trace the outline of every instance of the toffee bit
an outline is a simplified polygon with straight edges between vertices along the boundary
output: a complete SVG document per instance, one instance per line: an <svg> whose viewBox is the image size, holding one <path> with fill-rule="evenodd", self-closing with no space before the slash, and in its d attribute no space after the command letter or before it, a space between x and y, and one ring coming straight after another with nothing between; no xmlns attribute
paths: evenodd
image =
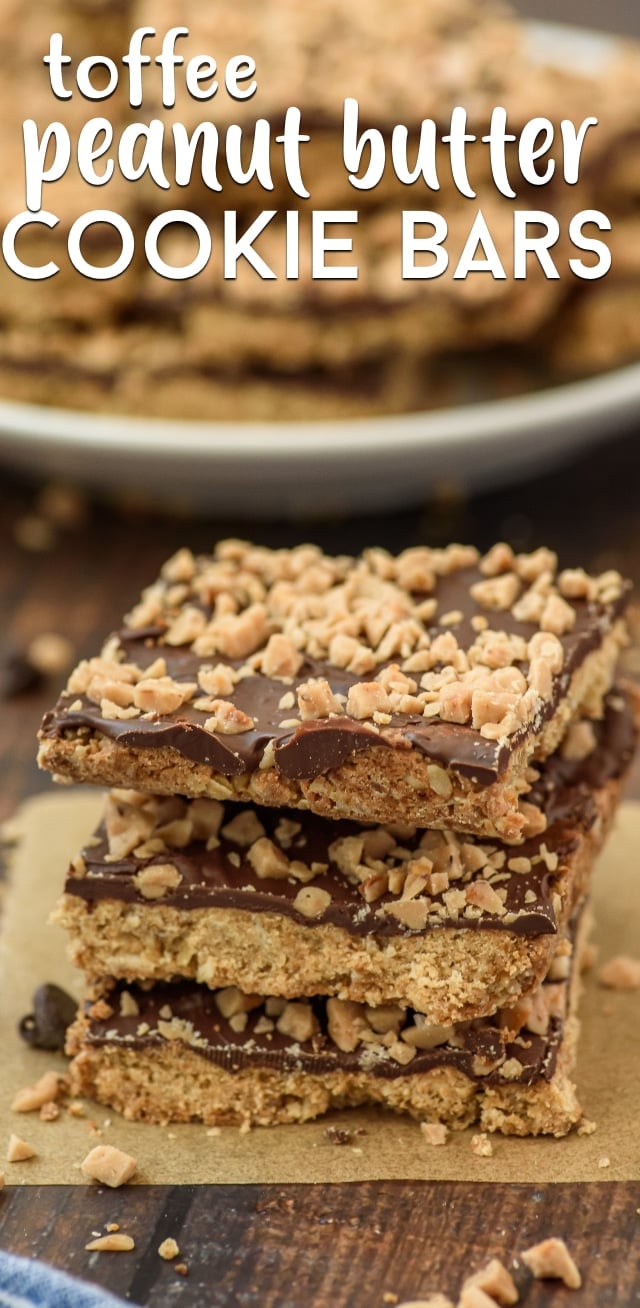
<svg viewBox="0 0 640 1308"><path fill-rule="evenodd" d="M95 1180L112 1188L117 1188L131 1180L137 1169L137 1163L136 1159L111 1145L95 1146L81 1163L81 1171L90 1179Z"/></svg>
<svg viewBox="0 0 640 1308"><path fill-rule="evenodd" d="M462 1288L459 1304L459 1308L466 1304L470 1308L487 1308L496 1304L506 1306L515 1305L519 1300L519 1293L511 1274L499 1259L493 1258L486 1266L476 1273L466 1278ZM480 1297L476 1298L474 1292Z"/></svg>
<svg viewBox="0 0 640 1308"><path fill-rule="evenodd" d="M19 1113L28 1113L40 1110L46 1105L54 1104L60 1093L63 1085L63 1080L57 1072L49 1071L44 1073L36 1083L25 1087L16 1093L11 1104L12 1111Z"/></svg>
<svg viewBox="0 0 640 1308"><path fill-rule="evenodd" d="M577 1129L577 1136L588 1136L593 1134L597 1128L597 1124L593 1121L586 1118L583 1118Z"/></svg>
<svg viewBox="0 0 640 1308"><path fill-rule="evenodd" d="M429 1123L425 1122L420 1122L420 1128L421 1134L429 1145L436 1147L445 1145L448 1137L448 1128L444 1123L434 1122Z"/></svg>
<svg viewBox="0 0 640 1308"><path fill-rule="evenodd" d="M25 1161L37 1157L37 1150L32 1146L14 1133L11 1133L9 1140L6 1157L9 1163L15 1163Z"/></svg>
<svg viewBox="0 0 640 1308"><path fill-rule="evenodd" d="M579 1271L564 1241L556 1237L550 1237L522 1252L521 1258L536 1279L560 1279L568 1288L579 1289L582 1283Z"/></svg>
<svg viewBox="0 0 640 1308"><path fill-rule="evenodd" d="M162 1241L158 1249L158 1253L161 1258L166 1261L172 1261L178 1256L180 1251L177 1243L174 1238L169 1237Z"/></svg>
<svg viewBox="0 0 640 1308"><path fill-rule="evenodd" d="M471 1148L473 1153L479 1157L491 1157L493 1154L493 1144L485 1132L473 1135L471 1142Z"/></svg>
<svg viewBox="0 0 640 1308"><path fill-rule="evenodd" d="M58 1119L60 1115L60 1110L56 1102L50 1101L42 1105L39 1114L41 1120L45 1122L52 1122Z"/></svg>
<svg viewBox="0 0 640 1308"><path fill-rule="evenodd" d="M121 1233L113 1233L100 1236L85 1245L85 1250L91 1252L131 1252L135 1247L135 1242L132 1237Z"/></svg>

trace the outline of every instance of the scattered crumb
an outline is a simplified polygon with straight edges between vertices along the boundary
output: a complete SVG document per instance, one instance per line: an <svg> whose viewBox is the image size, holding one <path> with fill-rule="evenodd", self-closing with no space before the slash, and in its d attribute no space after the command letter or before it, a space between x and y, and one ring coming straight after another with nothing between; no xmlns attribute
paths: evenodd
<svg viewBox="0 0 640 1308"><path fill-rule="evenodd" d="M92 1252L124 1252L133 1250L135 1247L135 1243L132 1237L125 1234L118 1234L114 1233L98 1237L85 1245L85 1250Z"/></svg>
<svg viewBox="0 0 640 1308"><path fill-rule="evenodd" d="M564 1241L555 1237L551 1237L524 1251L521 1255L522 1260L536 1279L543 1279L548 1278L559 1279L570 1288L580 1288L582 1281L577 1267Z"/></svg>
<svg viewBox="0 0 640 1308"><path fill-rule="evenodd" d="M394 1305L398 1304L399 1296L392 1292L387 1291L383 1293L382 1299L383 1303L388 1304Z"/></svg>
<svg viewBox="0 0 640 1308"><path fill-rule="evenodd" d="M221 1132L221 1127L213 1127L207 1129L206 1133L207 1137L211 1138L215 1138L220 1136Z"/></svg>
<svg viewBox="0 0 640 1308"><path fill-rule="evenodd" d="M37 1150L15 1134L11 1133L8 1146L7 1155L7 1162L14 1163L27 1160L37 1156Z"/></svg>
<svg viewBox="0 0 640 1308"><path fill-rule="evenodd" d="M45 1073L35 1084L25 1087L15 1095L11 1104L12 1111L20 1113L27 1113L39 1110L46 1104L57 1099L61 1091L62 1085L58 1072L50 1071Z"/></svg>
<svg viewBox="0 0 640 1308"><path fill-rule="evenodd" d="M94 1147L81 1164L81 1170L90 1179L95 1180L112 1188L117 1188L131 1180L137 1170L137 1160L122 1151L110 1145Z"/></svg>
<svg viewBox="0 0 640 1308"><path fill-rule="evenodd" d="M492 1157L494 1150L493 1145L486 1133L478 1133L473 1136L471 1142L471 1148L473 1153L479 1157Z"/></svg>
<svg viewBox="0 0 640 1308"><path fill-rule="evenodd" d="M41 1106L39 1115L41 1120L47 1122L52 1122L58 1119L60 1115L60 1110L57 1104L53 1101L49 1101Z"/></svg>
<svg viewBox="0 0 640 1308"><path fill-rule="evenodd" d="M499 1259L493 1258L483 1269L466 1279L463 1285L460 1301L460 1308L486 1308L476 1296L475 1301L470 1292L474 1290L480 1291L488 1302L503 1305L514 1305L518 1302L519 1294L511 1274Z"/></svg>
<svg viewBox="0 0 640 1308"><path fill-rule="evenodd" d="M631 991L640 988L640 959L636 959L626 955L617 955L611 959L600 968L598 974L598 983L604 987L620 991Z"/></svg>
<svg viewBox="0 0 640 1308"><path fill-rule="evenodd" d="M603 1169L610 1167L611 1164L609 1156L601 1156L598 1161L598 1167Z"/></svg>
<svg viewBox="0 0 640 1308"><path fill-rule="evenodd" d="M352 1147L352 1148L351 1152L357 1155L362 1155L364 1151L363 1150L362 1148L358 1147Z"/></svg>
<svg viewBox="0 0 640 1308"><path fill-rule="evenodd" d="M81 1118L85 1116L85 1109L83 1104L77 1100L71 1100L67 1106L67 1111L70 1116L77 1118Z"/></svg>
<svg viewBox="0 0 640 1308"><path fill-rule="evenodd" d="M448 1135L448 1129L444 1123L432 1123L422 1122L420 1125L420 1131L425 1140L432 1146L441 1146L445 1145Z"/></svg>
<svg viewBox="0 0 640 1308"><path fill-rule="evenodd" d="M597 1130L597 1125L594 1121L585 1118L580 1123L577 1129L577 1134L580 1136L588 1136L593 1134Z"/></svg>
<svg viewBox="0 0 640 1308"><path fill-rule="evenodd" d="M181 1276L186 1277L188 1276L188 1266L183 1262L174 1264L175 1271Z"/></svg>
<svg viewBox="0 0 640 1308"><path fill-rule="evenodd" d="M167 1261L173 1261L179 1254L179 1247L174 1238L167 1238L159 1245L158 1252L161 1258Z"/></svg>
<svg viewBox="0 0 640 1308"><path fill-rule="evenodd" d="M106 1231L110 1233L117 1232L120 1228L118 1223L106 1223Z"/></svg>

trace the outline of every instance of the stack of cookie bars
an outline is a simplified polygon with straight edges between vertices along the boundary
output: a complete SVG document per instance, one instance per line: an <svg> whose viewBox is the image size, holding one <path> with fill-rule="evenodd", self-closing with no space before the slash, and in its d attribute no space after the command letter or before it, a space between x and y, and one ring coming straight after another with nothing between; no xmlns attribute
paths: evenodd
<svg viewBox="0 0 640 1308"><path fill-rule="evenodd" d="M61 780L110 785L103 822L71 867L57 916L69 932L72 957L87 975L87 1000L68 1036L74 1090L141 1120L266 1124L307 1120L335 1107L377 1103L427 1121L521 1134L565 1134L582 1116L571 1077L579 1031L575 1013L591 869L610 823L635 742L632 700L612 683L624 631L627 587L616 572L590 578L582 569L561 571L549 549L521 556L499 543L482 558L473 547L414 548L394 557L381 548L333 559L311 545L275 551L230 539L205 558L179 550L98 656L80 664L41 730L40 762Z"/></svg>

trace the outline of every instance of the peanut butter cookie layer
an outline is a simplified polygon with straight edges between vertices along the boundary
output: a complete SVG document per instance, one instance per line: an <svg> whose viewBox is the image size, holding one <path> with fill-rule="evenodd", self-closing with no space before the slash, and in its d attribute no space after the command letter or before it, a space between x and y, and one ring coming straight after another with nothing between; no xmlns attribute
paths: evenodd
<svg viewBox="0 0 640 1308"><path fill-rule="evenodd" d="M421 1017L399 1006L371 1008L334 999L297 1002L243 995L237 990L212 991L192 984L157 985L151 990L121 988L86 1009L69 1033L73 1093L88 1095L131 1118L159 1122L199 1120L211 1125L248 1123L261 1125L308 1120L332 1108L377 1103L428 1121L442 1121L457 1129L474 1123L510 1134L565 1134L582 1116L570 1075L575 1057L577 1021L570 1013L576 998L577 968L559 968L565 979L555 980L553 963L548 979L528 1001L483 1021L450 1027L428 1026Z"/></svg>

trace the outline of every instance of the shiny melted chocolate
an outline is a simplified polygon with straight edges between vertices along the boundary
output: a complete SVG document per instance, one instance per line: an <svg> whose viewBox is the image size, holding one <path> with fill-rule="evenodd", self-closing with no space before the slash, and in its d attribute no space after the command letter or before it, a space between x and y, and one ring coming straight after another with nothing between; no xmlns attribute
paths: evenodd
<svg viewBox="0 0 640 1308"><path fill-rule="evenodd" d="M262 1005L250 1012L244 1032L236 1033L217 1008L215 992L191 982L158 983L148 990L121 984L107 997L114 1014L98 1019L87 1013L86 1046L94 1046L160 1050L175 1038L198 1055L230 1072L262 1066L278 1072L301 1071L316 1076L336 1071L369 1074L388 1080L427 1072L439 1067L452 1067L477 1082L490 1085L506 1083L498 1068L507 1059L518 1059L523 1071L508 1082L528 1085L552 1078L564 1027L562 1018L551 1017L547 1034L543 1036L524 1031L514 1040L508 1040L493 1017L457 1024L448 1041L430 1050L418 1050L409 1065L396 1062L383 1046L360 1046L350 1054L339 1050L329 1036L325 1000L319 997L310 1001L321 1030L309 1041L297 1042L275 1030L258 1034L254 1028L264 1013ZM135 1017L119 1015L120 994L124 988L134 999L139 1011ZM166 1020L185 1024L182 1034L161 1034ZM412 1022L411 1010L407 1010L407 1026Z"/></svg>
<svg viewBox="0 0 640 1308"><path fill-rule="evenodd" d="M597 648L626 603L625 593L618 602L606 605L580 600L571 601L577 617L573 629L560 637L565 656L562 671L553 677L553 694L536 723L511 736L507 743L489 741L471 727L413 715L393 715L390 724L381 731L371 725L345 717L305 722L294 728L279 725L291 715L278 706L286 686L261 674L244 678L234 688L233 703L254 720L254 729L233 737L212 733L204 729L205 715L188 705L161 718L151 716L125 721L103 719L98 705L81 696L81 707L70 709L70 697L64 694L43 721L41 733L44 738L96 732L135 748L170 747L189 760L227 777L256 772L269 742L274 744L276 770L288 780L307 780L339 767L360 751L372 748L415 749L481 786L493 784L506 771L511 755L527 734L536 734L545 719L550 718L566 692L573 674L590 652ZM165 658L168 675L179 682L195 680L199 669L212 660L196 657L189 648L174 648L163 643L164 627L133 631L124 628L118 636L126 658L144 668L161 655ZM469 648L477 637L470 620L478 614L487 615L470 596L470 587L483 577L477 568L464 568L438 579L435 595L441 613L459 611L462 620L445 628L456 636L460 648ZM297 685L312 677L325 677L335 693L345 693L362 678L318 661L306 659L295 680ZM529 639L538 629L536 624L517 621L509 610L493 615L493 627ZM428 629L433 637L446 630L436 623Z"/></svg>
<svg viewBox="0 0 640 1308"><path fill-rule="evenodd" d="M182 879L178 887L162 897L161 906L183 910L228 908L285 914L307 928L330 923L356 936L410 935L410 930L385 910L396 898L388 893L370 905L330 858L329 847L338 838L361 833L363 827L353 822L323 819L307 812L254 809L268 836L277 841L274 832L283 816L300 826L286 853L307 863L330 863L327 872L316 875L312 885L328 892L332 900L318 918L310 919L297 911L294 902L301 883L293 878L259 879L241 847L221 834L219 847L209 851L202 840L181 849L173 848L146 859L129 858L107 862L108 846L102 826L96 834L97 843L84 849L85 872L70 871L65 890L92 905L101 900L147 903L133 881L143 866L170 861L178 868ZM559 859L557 869L550 873L544 860L533 863L529 872L512 873L502 882L507 894L504 917L488 912L451 917L441 894L431 896L432 904L442 906L442 916L430 915L427 929L451 926L508 931L526 936L554 933L557 927L552 895L583 835L592 825L597 812L593 791L623 774L634 752L636 736L630 704L622 694L609 695L603 720L594 724L597 744L593 752L580 762L553 756L545 762L528 798L543 807L548 819L547 831L517 847L504 846L508 857L535 859L542 845ZM399 842L419 854L421 830ZM229 803L221 827L248 806Z"/></svg>

